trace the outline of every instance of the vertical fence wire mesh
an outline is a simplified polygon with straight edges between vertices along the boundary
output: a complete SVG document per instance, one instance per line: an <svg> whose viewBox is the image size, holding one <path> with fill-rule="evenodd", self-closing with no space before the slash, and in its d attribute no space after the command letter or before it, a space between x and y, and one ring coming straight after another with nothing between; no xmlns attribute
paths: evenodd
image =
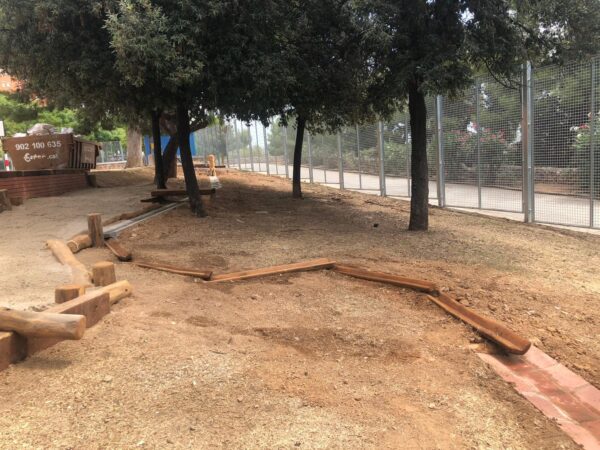
<svg viewBox="0 0 600 450"><path fill-rule="evenodd" d="M570 64L562 67L554 66L534 70L534 120L533 130L534 152L534 166L535 217L537 221L560 224L583 226L590 226L590 176L591 164L589 138L592 87L591 70L590 64Z"/></svg>
<svg viewBox="0 0 600 450"><path fill-rule="evenodd" d="M534 68L532 110L534 219L539 222L600 228L600 57L589 62ZM443 147L444 174L445 180L440 187L445 194L447 206L522 213L522 202L524 185L521 111L522 101L519 86L506 86L487 76L477 79L474 85L458 97L443 98L441 108L441 140L437 131L435 97L427 97L427 145L430 185L430 200L438 196L438 146ZM341 187L348 189L380 194L382 173L386 195L407 198L411 195L410 164L411 142L410 120L407 111L400 111L383 124L382 136L376 124L346 127L337 134L304 134L301 179ZM265 130L261 123L234 121L224 127L215 125L199 132L198 144L228 163L230 167L257 171L291 177L296 130L293 122L284 128L275 119ZM383 142L383 171L380 162L380 146ZM202 147L197 153L201 155L206 152Z"/></svg>

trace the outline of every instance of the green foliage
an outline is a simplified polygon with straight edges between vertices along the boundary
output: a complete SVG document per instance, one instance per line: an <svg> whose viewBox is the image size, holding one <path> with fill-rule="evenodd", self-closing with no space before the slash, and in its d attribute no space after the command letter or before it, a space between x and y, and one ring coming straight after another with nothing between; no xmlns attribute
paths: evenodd
<svg viewBox="0 0 600 450"><path fill-rule="evenodd" d="M591 145L594 144L594 160L596 164L600 164L600 115L597 114L593 125L590 117L587 122L582 124L574 129L576 136L573 146L575 163L578 169L578 176L581 192L589 192L591 185ZM595 197L600 197L600 171L597 165L594 172L594 186L593 186Z"/></svg>
<svg viewBox="0 0 600 450"><path fill-rule="evenodd" d="M120 140L123 145L126 141L125 130L122 126L114 125L106 130L100 122L91 123L76 110L67 108L62 109L50 106L42 106L39 101L29 101L23 102L19 97L14 95L0 94L0 118L4 119L6 136L10 136L16 133L26 133L28 129L37 123L48 123L57 129L64 128L72 128L75 134L81 134L87 139L100 142Z"/></svg>

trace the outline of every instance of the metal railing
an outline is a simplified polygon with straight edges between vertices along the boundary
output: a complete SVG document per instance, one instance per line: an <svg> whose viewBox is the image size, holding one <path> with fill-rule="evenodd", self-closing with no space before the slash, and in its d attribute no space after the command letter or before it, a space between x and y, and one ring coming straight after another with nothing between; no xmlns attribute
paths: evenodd
<svg viewBox="0 0 600 450"><path fill-rule="evenodd" d="M521 82L508 87L489 77L477 78L473 86L454 98L439 97L427 99L427 136L431 201L441 206L522 213L525 221L600 228L600 57L587 62L533 69L529 63L523 66ZM400 111L389 121L345 128L336 134L305 135L302 159L302 180L387 196L409 198L411 193L410 160L411 133L408 112ZM234 121L202 130L197 134L200 153L216 155L220 163L232 168L290 177L296 129L280 126L275 119L267 128L255 121L250 124Z"/></svg>

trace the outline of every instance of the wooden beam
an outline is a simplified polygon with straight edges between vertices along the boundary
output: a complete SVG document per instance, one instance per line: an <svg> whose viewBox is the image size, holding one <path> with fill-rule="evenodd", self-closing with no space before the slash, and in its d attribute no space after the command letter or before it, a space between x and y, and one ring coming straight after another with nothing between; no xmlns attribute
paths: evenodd
<svg viewBox="0 0 600 450"><path fill-rule="evenodd" d="M202 270L190 268L186 268L170 265L136 261L132 264L134 264L140 267L150 269L168 272L171 273L199 278L206 280L210 280L213 272L206 270Z"/></svg>
<svg viewBox="0 0 600 450"><path fill-rule="evenodd" d="M131 251L125 248L118 239L114 238L110 238L105 240L105 244L112 253L121 261L131 261L132 257Z"/></svg>
<svg viewBox="0 0 600 450"><path fill-rule="evenodd" d="M100 261L102 262L95 263L92 267L92 275L93 281L95 286L105 286L116 282L116 278L115 267L114 263L107 261Z"/></svg>
<svg viewBox="0 0 600 450"><path fill-rule="evenodd" d="M235 281L267 276L286 273L324 269L330 269L334 267L335 261L325 258L322 258L298 263L281 265L258 269L217 275L213 275L210 282Z"/></svg>
<svg viewBox="0 0 600 450"><path fill-rule="evenodd" d="M0 371L1 371L7 368L12 364L22 360L27 356L27 342L26 338L15 333L11 332L0 332Z"/></svg>
<svg viewBox="0 0 600 450"><path fill-rule="evenodd" d="M41 312L20 311L0 308L0 331L12 331L29 338L35 337L40 338L44 338L78 340L82 338L86 327L86 318L82 315Z"/></svg>
<svg viewBox="0 0 600 450"><path fill-rule="evenodd" d="M60 304L78 297L85 293L85 287L81 285L73 284L68 284L60 286L55 289L55 303Z"/></svg>
<svg viewBox="0 0 600 450"><path fill-rule="evenodd" d="M88 226L88 233L91 238L93 247L103 247L104 243L104 239L103 228L102 222L101 215L97 213L87 214Z"/></svg>
<svg viewBox="0 0 600 450"><path fill-rule="evenodd" d="M531 346L531 342L513 331L500 322L482 315L466 307L448 295L442 293L437 297L427 295L428 299L436 304L450 314L468 324L477 330L480 334L493 341L510 353L521 355L527 352Z"/></svg>
<svg viewBox="0 0 600 450"><path fill-rule="evenodd" d="M186 196L188 192L184 189L158 189L151 191L151 196L154 197L177 196ZM212 195L216 193L216 189L200 189L200 195Z"/></svg>
<svg viewBox="0 0 600 450"><path fill-rule="evenodd" d="M108 293L101 290L97 290L88 292L81 296L67 302L50 307L46 312L61 314L78 314L86 317L86 327L89 328L95 325L105 316L110 313L110 298ZM32 338L27 340L27 355L31 355L42 350L52 346L61 341L61 339L41 338Z"/></svg>
<svg viewBox="0 0 600 450"><path fill-rule="evenodd" d="M73 237L67 242L67 246L68 246L72 253L76 253L86 248L92 247L92 240L89 234L85 233L86 234L79 234Z"/></svg>
<svg viewBox="0 0 600 450"><path fill-rule="evenodd" d="M439 290L435 284L428 281L408 278L388 273L373 271L367 269L346 265L336 264L333 270L339 273L361 279L377 282L385 283L410 289L418 290L429 293L435 293Z"/></svg>
<svg viewBox="0 0 600 450"><path fill-rule="evenodd" d="M48 241L47 240L47 245L61 264L70 266L72 273L72 282L75 284L79 284L84 286L88 286L92 284L90 275L85 266L77 260L67 245L63 241L53 239Z"/></svg>

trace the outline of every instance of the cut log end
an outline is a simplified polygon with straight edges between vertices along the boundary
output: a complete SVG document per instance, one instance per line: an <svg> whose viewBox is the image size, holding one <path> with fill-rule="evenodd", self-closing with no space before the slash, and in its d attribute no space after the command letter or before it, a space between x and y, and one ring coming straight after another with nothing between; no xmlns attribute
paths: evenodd
<svg viewBox="0 0 600 450"><path fill-rule="evenodd" d="M102 261L97 263L92 266L92 275L93 281L95 286L106 286L116 282L116 278L115 267L114 263L106 261Z"/></svg>
<svg viewBox="0 0 600 450"><path fill-rule="evenodd" d="M69 284L60 286L55 289L55 302L59 304L63 303L78 297L85 293L85 287L81 285L75 284Z"/></svg>
<svg viewBox="0 0 600 450"><path fill-rule="evenodd" d="M67 245L72 252L72 253L76 253L86 248L92 247L92 240L89 234L80 234L71 238L67 243Z"/></svg>

